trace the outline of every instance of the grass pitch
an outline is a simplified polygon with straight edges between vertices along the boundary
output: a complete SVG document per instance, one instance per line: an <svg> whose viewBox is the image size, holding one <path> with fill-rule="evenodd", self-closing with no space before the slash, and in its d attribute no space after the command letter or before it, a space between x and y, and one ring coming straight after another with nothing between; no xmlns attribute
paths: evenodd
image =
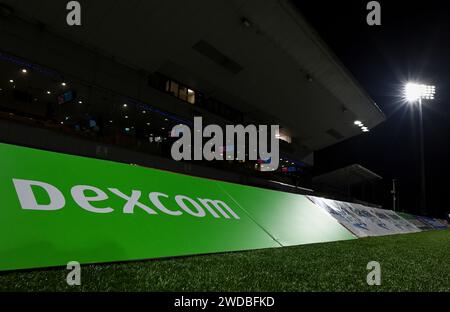
<svg viewBox="0 0 450 312"><path fill-rule="evenodd" d="M57 268L27 271L7 272L0 272L0 291L7 291L450 291L450 230L445 230L384 237L369 238L347 241L252 251L122 263L90 265L82 266L81 286L69 287L65 282L68 271L64 268ZM382 278L382 286L368 286L366 282L367 271L366 266L369 261L377 261L381 264Z"/></svg>

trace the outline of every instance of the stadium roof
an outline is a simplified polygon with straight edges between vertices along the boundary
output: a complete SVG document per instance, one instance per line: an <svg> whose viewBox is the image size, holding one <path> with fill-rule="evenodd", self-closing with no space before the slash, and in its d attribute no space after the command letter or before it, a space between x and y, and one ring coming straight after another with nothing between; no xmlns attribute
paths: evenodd
<svg viewBox="0 0 450 312"><path fill-rule="evenodd" d="M382 179L382 177L366 168L358 164L351 165L334 171L317 176L313 178L313 184L323 184L331 186L338 188L344 187L349 185L353 185L371 181L380 180Z"/></svg>
<svg viewBox="0 0 450 312"><path fill-rule="evenodd" d="M148 72L160 72L177 79L239 109L258 120L279 124L287 129L298 146L307 151L320 149L361 133L360 129L353 124L355 120L360 120L371 129L383 121L385 116L288 0L262 1L254 0L212 1L208 0L194 1L151 1L129 0L125 1L99 0L82 2L82 27L67 27L65 2L58 5L51 1L1 0L14 9L14 14L36 21L52 32L112 57L123 63Z"/></svg>

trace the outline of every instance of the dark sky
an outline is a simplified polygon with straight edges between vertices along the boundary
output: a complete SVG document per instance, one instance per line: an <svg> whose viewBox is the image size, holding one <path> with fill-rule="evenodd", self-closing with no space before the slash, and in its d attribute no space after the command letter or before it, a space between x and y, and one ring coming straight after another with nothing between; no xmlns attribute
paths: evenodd
<svg viewBox="0 0 450 312"><path fill-rule="evenodd" d="M330 1L294 1L302 13L385 113L387 120L366 135L362 135L316 153L316 165L317 173L329 171L355 163L361 164L383 176L386 182L393 178L399 179L400 199L400 209L418 213L419 175L419 151L418 116L416 107L401 102L401 93L403 82L410 80L417 80L436 85L436 100L424 104L425 154L426 163L427 209L429 214L442 217L445 212L450 212L449 196L450 156L450 11L445 1L410 1L398 0L378 1L381 5L381 26L368 26L366 22L368 1L360 0Z"/></svg>

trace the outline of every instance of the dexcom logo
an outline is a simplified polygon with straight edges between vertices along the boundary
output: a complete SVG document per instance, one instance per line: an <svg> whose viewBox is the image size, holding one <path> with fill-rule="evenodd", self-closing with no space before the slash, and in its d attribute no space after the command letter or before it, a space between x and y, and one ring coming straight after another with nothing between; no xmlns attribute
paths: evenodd
<svg viewBox="0 0 450 312"><path fill-rule="evenodd" d="M142 209L151 215L155 215L159 212L174 216L179 216L185 213L200 218L204 217L208 214L212 215L214 218L241 219L223 200L195 198L196 200L184 195L177 195L172 198L168 195L160 192L149 192L148 199L154 207L150 207L142 202L141 197L143 193L139 190L132 190L131 195L125 194L116 188L108 188L109 194L102 190L96 187L87 185L76 185L71 188L70 192L74 201L84 210L95 213L111 213L119 207L104 207L100 208L101 203L109 199L111 195L125 200L125 204L120 209L126 214L133 214L136 208ZM42 210L46 211L63 209L66 204L66 199L63 193L55 186L45 182L19 179L12 179L21 207L26 210ZM36 187L46 192L51 201L44 203L39 203L35 195ZM97 203L96 207L93 203Z"/></svg>

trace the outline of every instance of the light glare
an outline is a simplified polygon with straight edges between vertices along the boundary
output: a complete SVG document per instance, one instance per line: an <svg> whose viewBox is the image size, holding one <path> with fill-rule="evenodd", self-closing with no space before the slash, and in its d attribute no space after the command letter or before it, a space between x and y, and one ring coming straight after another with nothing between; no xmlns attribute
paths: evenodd
<svg viewBox="0 0 450 312"><path fill-rule="evenodd" d="M414 102L420 99L434 99L435 90L435 86L413 83L406 83L404 91L404 95L407 101L410 102Z"/></svg>

